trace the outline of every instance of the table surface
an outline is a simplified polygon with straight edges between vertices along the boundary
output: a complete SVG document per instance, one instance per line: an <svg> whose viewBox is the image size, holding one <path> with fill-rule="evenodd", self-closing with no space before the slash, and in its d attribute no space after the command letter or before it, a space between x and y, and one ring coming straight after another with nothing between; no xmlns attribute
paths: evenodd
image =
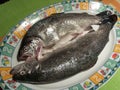
<svg viewBox="0 0 120 90"><path fill-rule="evenodd" d="M12 27L14 26L27 16L39 9L41 9L41 8L46 6L52 4L63 1L64 0L10 0L10 1L4 4L0 5L0 13L1 11L0 16L0 40L1 42L3 38L6 34L7 33L8 33L11 28ZM108 82L110 83L108 83L101 88L100 90L120 90L120 76L119 78L120 74L120 69L118 69L118 70L113 78L111 78ZM102 0L103 3L111 5L115 8L120 12L120 0Z"/></svg>

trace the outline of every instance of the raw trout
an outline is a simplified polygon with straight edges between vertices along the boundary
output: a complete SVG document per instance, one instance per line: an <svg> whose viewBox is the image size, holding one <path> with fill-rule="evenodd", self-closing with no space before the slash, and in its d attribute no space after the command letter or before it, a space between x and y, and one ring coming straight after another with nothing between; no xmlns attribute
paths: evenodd
<svg viewBox="0 0 120 90"><path fill-rule="evenodd" d="M97 61L99 55L109 40L109 33L113 27L117 20L117 16L115 15L111 15L103 21L98 30L99 31L91 32L79 38L79 36L73 45L69 46L72 48L69 48L58 53L53 56L49 57L48 59L41 62L36 60L27 61L27 62L20 64L14 67L13 68L10 73L13 75L13 80L15 80L21 82L37 84L44 84L56 82L62 80L63 80L76 74L86 70L89 69L94 66Z"/></svg>
<svg viewBox="0 0 120 90"><path fill-rule="evenodd" d="M86 13L62 13L54 14L42 20L41 20L32 26L28 31L24 37L21 43L19 51L17 57L18 61L23 61L36 59L37 60L44 60L48 58L55 53L57 53L63 50L69 46L72 42L73 44L72 40L76 38L78 35L82 37L83 36L93 29L89 26L93 25L100 24L104 18L105 18L112 14L111 13L110 11L105 11L95 15L90 15Z"/></svg>

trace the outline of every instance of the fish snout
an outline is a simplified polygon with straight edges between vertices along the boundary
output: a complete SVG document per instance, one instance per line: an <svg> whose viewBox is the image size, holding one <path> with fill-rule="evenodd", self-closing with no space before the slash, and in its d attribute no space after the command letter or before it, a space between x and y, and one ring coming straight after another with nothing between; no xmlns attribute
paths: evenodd
<svg viewBox="0 0 120 90"><path fill-rule="evenodd" d="M13 67L10 72L10 74L14 75L15 73L15 69Z"/></svg>
<svg viewBox="0 0 120 90"><path fill-rule="evenodd" d="M11 75L15 75L19 73L20 70L24 67L23 64L19 64L19 65L13 67L10 72Z"/></svg>
<svg viewBox="0 0 120 90"><path fill-rule="evenodd" d="M13 68L12 69L10 72L11 75L16 75L18 73L19 69L15 67Z"/></svg>

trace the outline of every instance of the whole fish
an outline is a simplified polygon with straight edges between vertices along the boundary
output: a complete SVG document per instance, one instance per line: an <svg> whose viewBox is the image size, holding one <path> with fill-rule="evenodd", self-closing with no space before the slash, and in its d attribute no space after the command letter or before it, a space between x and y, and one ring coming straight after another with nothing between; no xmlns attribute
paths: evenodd
<svg viewBox="0 0 120 90"><path fill-rule="evenodd" d="M39 60L43 60L48 58L55 53L60 52L58 51L64 50L64 48L67 48L69 44L73 43L72 40L76 38L78 35L82 37L83 36L93 29L89 26L99 24L108 16L112 14L111 13L110 11L105 11L95 15L91 15L87 13L62 13L54 14L42 20L41 20L32 26L28 31L24 37L21 43L19 51L17 57L18 61L32 60L34 59ZM62 45L63 48L61 48Z"/></svg>
<svg viewBox="0 0 120 90"><path fill-rule="evenodd" d="M67 78L72 76L78 73L88 69L94 66L97 61L99 55L109 40L109 33L113 27L117 20L117 16L114 14L105 19L100 26L98 30L98 31L91 32L82 37L78 38L75 42L71 47L56 54L41 62L36 60L27 61L27 62L20 64L14 67L13 68L10 73L13 75L13 80L15 80L21 82L37 84L43 84L56 82Z"/></svg>

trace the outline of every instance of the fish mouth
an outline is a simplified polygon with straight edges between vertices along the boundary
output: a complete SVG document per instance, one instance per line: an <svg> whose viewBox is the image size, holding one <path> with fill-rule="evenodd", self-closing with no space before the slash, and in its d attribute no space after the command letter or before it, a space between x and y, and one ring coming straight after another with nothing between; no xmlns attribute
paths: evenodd
<svg viewBox="0 0 120 90"><path fill-rule="evenodd" d="M18 57L18 60L20 61L29 60L27 59L33 56L32 53L26 53Z"/></svg>
<svg viewBox="0 0 120 90"><path fill-rule="evenodd" d="M14 76L13 77L17 75L19 75L20 67L20 66L24 66L21 64L18 65L14 67L10 70L10 74Z"/></svg>
<svg viewBox="0 0 120 90"><path fill-rule="evenodd" d="M38 57L41 52L42 47L41 46L37 46L39 47L35 47L37 48L31 51L33 52L29 52L21 53L17 56L18 60L19 61L23 61L32 60L33 58L38 60Z"/></svg>
<svg viewBox="0 0 120 90"><path fill-rule="evenodd" d="M15 72L19 72L15 69L13 67L10 72L11 76L12 74L14 78L15 74L16 75L18 74Z"/></svg>
<svg viewBox="0 0 120 90"><path fill-rule="evenodd" d="M26 79L25 81L26 77L22 77L18 75L20 74L14 74L12 78L14 81L21 82L26 81Z"/></svg>

